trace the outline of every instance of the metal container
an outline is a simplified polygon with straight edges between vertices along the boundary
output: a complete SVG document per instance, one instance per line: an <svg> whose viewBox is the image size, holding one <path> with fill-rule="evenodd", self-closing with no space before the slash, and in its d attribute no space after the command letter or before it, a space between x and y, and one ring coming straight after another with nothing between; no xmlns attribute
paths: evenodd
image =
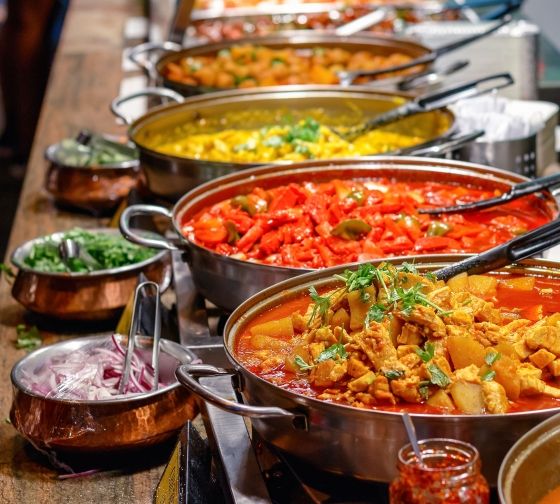
<svg viewBox="0 0 560 504"><path fill-rule="evenodd" d="M177 432L187 420L193 418L197 411L194 399L172 376L177 364L190 362L190 357L180 345L171 341L165 341L159 358L161 379L172 384L156 391L105 400L74 400L46 397L28 389L25 384L25 374L41 368L49 358L78 350L106 339L106 336L89 336L66 341L40 348L18 361L12 369L11 376L13 397L10 415L11 422L18 431L36 447L43 450L84 453L117 451L154 445L167 439ZM141 352L151 355L151 337L136 336L136 340Z"/></svg>
<svg viewBox="0 0 560 504"><path fill-rule="evenodd" d="M206 401L231 413L250 417L254 427L266 442L318 469L360 479L390 482L396 475L397 452L408 440L401 413L361 409L314 399L279 387L253 374L236 359L234 347L236 338L247 324L261 313L298 296L312 286L329 288L339 282L331 275L342 273L349 266L340 266L300 276L273 286L253 296L232 313L224 329L224 346L232 368L227 370L206 366L182 366L176 371L179 381ZM560 407L546 410L486 415L411 414L419 438L445 437L470 442L480 451L483 473L491 485L495 484L500 463L507 450L526 432L541 421L559 412ZM199 383L196 378L229 374L233 376L232 382L244 401L239 403L221 397ZM540 260L527 260L503 270L513 273L545 275L560 280L560 263ZM414 261L421 272L434 271L468 256L417 256ZM389 260L395 264L401 263L403 258Z"/></svg>
<svg viewBox="0 0 560 504"><path fill-rule="evenodd" d="M162 154L146 146L147 141L160 131L203 119L214 122L223 118L226 113L234 114L252 110L261 112L248 122L246 114L240 123L230 122L228 128L258 128L278 121L276 116L288 111L296 118L304 118L305 110L320 109L325 112L325 116L334 118L328 124L338 126L355 124L393 108L399 103L411 99L410 95L376 91L365 87L315 86L287 86L244 90L225 91L190 98L181 103L156 107L132 123L129 130L129 136L139 149L141 166L146 178L147 188L156 196L175 201L187 191L204 182L262 164L209 161ZM398 123L405 132L413 126L422 128L429 141L415 147L421 148L437 139L444 139L453 133L455 120L453 115L447 108L407 118ZM115 114L126 120L119 111L119 106L127 100L143 94L137 93L130 96L116 99L112 107ZM165 90L162 94L180 100L171 90ZM286 165L285 161L276 163L277 166ZM444 132L439 131L442 125L446 125Z"/></svg>
<svg viewBox="0 0 560 504"><path fill-rule="evenodd" d="M219 254L187 240L181 233L181 221L191 218L206 206L249 192L256 186L267 188L283 185L290 182L302 182L311 180L318 182L336 179L357 179L386 177L401 181L435 181L477 186L482 188L505 191L514 184L524 181L524 177L513 173L484 166L455 161L406 157L377 157L350 160L318 161L295 164L283 169L273 166L248 170L204 184L183 196L171 211L165 208L149 205L137 205L129 207L123 212L120 225L123 235L128 239L141 245L171 250L178 248L184 251L183 258L189 263L195 285L201 294L220 307L230 311L252 295L271 285L308 271L304 269L266 265L236 259ZM174 230L180 240L156 239L146 239L130 229L130 220L135 214L161 215L170 219ZM542 202L552 219L559 209L553 197L548 192Z"/></svg>
<svg viewBox="0 0 560 504"><path fill-rule="evenodd" d="M45 183L45 188L53 197L56 203L73 208L84 210L97 215L114 210L121 200L126 197L131 189L137 186L140 175L140 167L138 159L120 163L95 166L75 166L62 163L57 160L56 152L60 149L60 144L52 144L45 150L45 157L49 162Z"/></svg>
<svg viewBox="0 0 560 504"><path fill-rule="evenodd" d="M137 64L145 69L154 82L159 83L180 93L185 96L190 96L222 90L226 88L220 88L190 85L168 79L164 75L164 70L167 64L176 62L184 58L215 55L220 51L238 45L248 44L267 47L273 49L283 49L288 48L298 50L311 49L315 47L328 48L338 48L352 52L365 51L380 56L386 57L396 53L401 53L414 59L431 53L431 49L414 41L388 36L357 35L350 37L339 36L323 32L307 31L289 31L269 36L256 36L210 44L198 45L184 49L178 45L167 42L163 44L142 44L131 50L129 56ZM378 85L382 85L384 89L396 89L395 84L401 80L395 77L386 77L374 83ZM165 51L164 55L154 64L150 63L149 53L154 51ZM411 71L414 73L427 70L432 64L423 64ZM138 57L143 54L147 56L144 61Z"/></svg>
<svg viewBox="0 0 560 504"><path fill-rule="evenodd" d="M136 286L139 274L143 273L147 278L159 284L161 291L169 286L172 272L170 255L165 251L159 252L147 260L134 264L112 269L95 271L88 273L52 273L37 271L26 265L24 261L34 244L44 241L47 235L26 242L14 251L10 260L19 270L12 288L12 296L28 310L50 317L74 320L99 320L114 317L128 302ZM102 228L91 230L117 235L119 231L113 228ZM59 240L64 232L58 232L47 236L53 239Z"/></svg>
<svg viewBox="0 0 560 504"><path fill-rule="evenodd" d="M556 415L539 424L524 435L510 448L501 465L498 480L498 492L501 504L537 504L547 493L560 485L560 458L558 454L560 450L560 415Z"/></svg>

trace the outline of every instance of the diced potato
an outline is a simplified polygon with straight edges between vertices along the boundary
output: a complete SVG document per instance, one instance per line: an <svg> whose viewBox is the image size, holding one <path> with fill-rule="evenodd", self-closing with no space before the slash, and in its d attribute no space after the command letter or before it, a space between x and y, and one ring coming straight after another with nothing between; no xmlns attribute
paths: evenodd
<svg viewBox="0 0 560 504"><path fill-rule="evenodd" d="M451 385L450 389L451 395L455 404L460 411L467 414L482 414L484 410L484 401L482 393L482 388L479 384L457 381Z"/></svg>
<svg viewBox="0 0 560 504"><path fill-rule="evenodd" d="M348 374L354 378L357 378L367 373L369 369L362 361L355 357L351 357L348 361L348 365L347 370Z"/></svg>
<svg viewBox="0 0 560 504"><path fill-rule="evenodd" d="M251 344L254 349L259 350L280 350L288 347L289 343L283 340L277 339L273 337L267 335L261 334L254 334L251 338Z"/></svg>
<svg viewBox="0 0 560 504"><path fill-rule="evenodd" d="M494 350L499 353L503 356L507 356L515 360L519 360L519 356L515 349L514 345L507 342L503 341L498 343L498 344L494 346Z"/></svg>
<svg viewBox="0 0 560 504"><path fill-rule="evenodd" d="M494 380L503 386L509 399L514 401L518 399L520 394L520 379L517 373L518 363L506 355L501 355L501 357L492 364L492 369L496 374Z"/></svg>
<svg viewBox="0 0 560 504"><path fill-rule="evenodd" d="M396 317L391 317L389 325L389 334L394 346L397 347L397 338L401 332L403 326L403 322L400 318Z"/></svg>
<svg viewBox="0 0 560 504"><path fill-rule="evenodd" d="M363 327L365 318L369 309L375 301L376 295L375 287L367 287L365 291L369 296L366 302L362 302L362 296L359 290L350 292L347 297L350 310L350 330L358 330Z"/></svg>
<svg viewBox="0 0 560 504"><path fill-rule="evenodd" d="M537 368L542 369L547 366L555 360L556 356L552 353L544 349L541 349L529 356L529 359Z"/></svg>
<svg viewBox="0 0 560 504"><path fill-rule="evenodd" d="M468 277L468 290L473 294L479 297L488 298L496 296L497 292L497 286L498 280L494 277L487 276L481 275L472 275Z"/></svg>
<svg viewBox="0 0 560 504"><path fill-rule="evenodd" d="M468 290L468 276L466 272L457 275L448 280L447 284L453 292L462 292Z"/></svg>
<svg viewBox="0 0 560 504"><path fill-rule="evenodd" d="M252 335L265 335L273 338L290 339L294 336L294 330L291 316L280 319L262 323L249 328Z"/></svg>
<svg viewBox="0 0 560 504"><path fill-rule="evenodd" d="M547 317L546 321L546 325L553 326L557 326L560 321L560 313L555 313Z"/></svg>
<svg viewBox="0 0 560 504"><path fill-rule="evenodd" d="M483 345L477 341L467 336L454 335L448 337L447 342L448 349L454 368L457 369L463 368L473 364L480 367L485 363L484 358L486 354L486 351Z"/></svg>
<svg viewBox="0 0 560 504"><path fill-rule="evenodd" d="M556 377L560 376L560 359L556 359L556 360L549 364L548 368L551 374L555 377Z"/></svg>
<svg viewBox="0 0 560 504"><path fill-rule="evenodd" d="M431 406L440 408L448 410L452 410L455 409L455 405L447 393L443 390L439 389L428 399L427 403Z"/></svg>
<svg viewBox="0 0 560 504"><path fill-rule="evenodd" d="M331 320L331 325L337 327L344 327L348 332L350 329L350 317L347 311L343 308L339 308L334 314Z"/></svg>
<svg viewBox="0 0 560 504"><path fill-rule="evenodd" d="M499 285L506 288L511 289L518 291L532 291L535 286L536 277L524 276L522 277L500 280Z"/></svg>
<svg viewBox="0 0 560 504"><path fill-rule="evenodd" d="M297 345L293 350L291 354L287 357L286 357L284 365L286 370L293 373L297 373L300 371L300 367L295 363L295 359L298 355L305 363L310 363L311 360L309 351L306 345Z"/></svg>
<svg viewBox="0 0 560 504"><path fill-rule="evenodd" d="M371 370L366 373L358 378L355 379L349 382L348 385L349 390L356 392L362 392L368 389L369 385L373 383L375 379L375 373Z"/></svg>
<svg viewBox="0 0 560 504"><path fill-rule="evenodd" d="M524 341L520 341L513 344L514 349L520 360L524 360L525 359L532 353L531 349L528 348Z"/></svg>

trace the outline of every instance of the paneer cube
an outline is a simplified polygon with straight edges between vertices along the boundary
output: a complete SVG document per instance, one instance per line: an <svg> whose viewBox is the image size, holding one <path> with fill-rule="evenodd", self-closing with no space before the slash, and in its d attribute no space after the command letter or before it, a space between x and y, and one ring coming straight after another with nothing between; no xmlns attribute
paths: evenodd
<svg viewBox="0 0 560 504"><path fill-rule="evenodd" d="M541 349L529 356L529 360L537 367L541 370L553 362L557 358L554 354L544 349Z"/></svg>

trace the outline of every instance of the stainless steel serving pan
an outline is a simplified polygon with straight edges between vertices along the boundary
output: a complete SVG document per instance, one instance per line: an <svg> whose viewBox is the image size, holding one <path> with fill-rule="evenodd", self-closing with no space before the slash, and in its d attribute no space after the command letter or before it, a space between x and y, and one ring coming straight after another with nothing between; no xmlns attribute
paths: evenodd
<svg viewBox="0 0 560 504"><path fill-rule="evenodd" d="M249 192L256 186L269 188L293 182L313 181L318 182L339 179L358 179L387 177L399 181L434 181L470 185L487 189L506 191L514 184L528 179L515 173L465 162L424 158L400 157L376 157L350 160L318 161L294 164L289 167L270 166L248 170L206 183L183 196L172 210L152 205L137 205L127 208L121 216L120 227L124 236L135 243L156 248L173 250L178 248L185 252L182 257L189 263L195 285L206 298L224 309L231 311L252 295L269 286L310 270L267 265L244 261L218 254L186 239L181 232L181 222L190 219L206 206ZM161 215L168 218L178 239L148 239L131 229L130 220L136 214ZM545 192L542 201L552 220L559 211L552 194Z"/></svg>
<svg viewBox="0 0 560 504"><path fill-rule="evenodd" d="M339 48L351 52L366 51L373 54L386 57L392 54L401 53L414 59L432 54L432 49L417 42L407 39L388 36L357 35L350 37L340 36L332 34L307 30L305 31L289 31L269 36L256 36L210 44L200 45L184 49L180 45L167 42L160 44L147 43L136 47L129 54L130 59L145 69L152 80L187 96L218 91L222 88L189 85L166 78L164 70L167 64L189 57L206 56L216 55L219 51L238 45L248 44L262 46L274 49L282 49L287 48L299 50L310 49L314 47L331 48ZM396 89L395 85L401 78L386 77L372 82L386 89ZM422 72L432 67L432 62L426 62L419 65L412 73ZM164 55L153 64L150 59L150 53L163 51Z"/></svg>
<svg viewBox="0 0 560 504"><path fill-rule="evenodd" d="M294 278L273 286L253 296L232 313L224 328L224 347L233 369L220 369L209 366L182 366L176 371L179 381L210 403L229 412L251 418L254 426L263 439L284 452L303 460L315 468L360 479L390 482L396 474L397 452L408 440L402 420L402 413L362 409L321 401L279 387L255 375L240 363L235 354L235 343L243 328L261 313L298 296L312 286L333 286L337 281L331 275L343 272L349 266L340 266ZM489 482L494 485L501 461L506 452L522 435L541 421L559 412L560 407L546 410L489 415L411 414L420 438L446 437L470 442L480 451L483 471ZM214 376L231 374L233 383L244 402L239 403L225 399L197 382L197 378ZM526 260L502 270L514 273L543 275L560 280L560 263L541 260ZM418 256L413 260L421 272L433 271L468 256ZM390 261L396 264L403 262L402 257Z"/></svg>
<svg viewBox="0 0 560 504"><path fill-rule="evenodd" d="M143 273L147 278L157 283L162 291L169 286L171 279L171 257L166 251L161 251L141 262L121 267L84 273L54 273L39 271L27 266L24 261L34 245L45 240L46 236L30 240L19 246L11 256L11 263L19 269L12 288L12 296L27 309L42 315L61 319L78 320L99 320L114 317L127 304L137 284L139 274ZM113 228L100 228L89 231L101 231L108 234L118 234L118 230ZM58 232L47 236L56 240L64 233Z"/></svg>
<svg viewBox="0 0 560 504"><path fill-rule="evenodd" d="M295 118L305 117L305 110L316 109L325 110L325 117L332 117L327 125L337 126L358 124L411 99L409 94L376 91L364 87L314 86L286 86L244 90L234 90L188 98L184 102L156 107L132 122L120 113L120 106L126 101L144 94L160 94L182 102L182 97L170 90L150 90L117 99L112 104L113 113L130 123L129 138L138 146L141 167L145 175L147 187L154 195L174 202L187 191L204 182L262 164L210 161L163 154L147 145L152 137L162 131L203 119L212 122L219 121L226 114L234 114L252 110L261 112L248 120L246 112L242 117L243 123L237 123L232 119L226 127L255 128L279 121L276 116L289 111ZM449 109L442 109L411 117L401 122L403 129L414 127L421 128L429 141L414 147L421 149L436 141L447 139L455 131L455 117ZM440 133L441 124L447 125L444 132ZM287 162L276 162L277 166L287 165Z"/></svg>

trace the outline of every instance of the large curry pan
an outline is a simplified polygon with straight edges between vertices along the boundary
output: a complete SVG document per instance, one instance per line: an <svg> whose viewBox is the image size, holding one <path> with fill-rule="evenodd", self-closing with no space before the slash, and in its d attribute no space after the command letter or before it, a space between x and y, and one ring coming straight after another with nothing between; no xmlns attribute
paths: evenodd
<svg viewBox="0 0 560 504"><path fill-rule="evenodd" d="M120 227L124 236L131 241L145 246L170 250L179 249L184 252L183 259L189 263L194 283L199 292L218 306L230 311L254 294L271 285L309 271L305 269L267 265L241 260L219 254L190 241L181 234L181 220L193 218L203 207L249 192L256 186L268 188L288 183L310 181L319 182L335 179L360 179L386 177L398 181L434 181L467 185L494 190L506 191L514 184L528 179L515 173L480 165L458 161L407 157L376 157L368 158L300 163L282 168L271 166L248 170L212 181L196 188L181 198L172 210L152 205L135 205L126 209L121 216ZM132 230L130 222L133 216L138 214L159 215L168 218L178 239L149 239ZM553 219L559 211L556 202L550 192L543 192L542 206Z"/></svg>
<svg viewBox="0 0 560 504"><path fill-rule="evenodd" d="M234 348L236 339L244 327L259 314L304 292L312 285L321 286L334 285L333 274L341 273L349 266L341 266L307 274L278 284L257 294L238 307L229 318L224 329L224 347L233 369L220 369L209 366L181 366L176 373L181 383L207 401L231 413L250 417L255 428L266 442L318 469L366 480L389 482L396 476L397 452L408 440L400 412L361 409L322 401L286 390L258 377L241 364L236 357ZM499 466L508 449L526 432L543 420L559 412L560 407L546 410L487 415L411 414L419 437L424 438L436 437L458 439L469 442L476 446L481 455L483 472L491 484L495 485ZM232 382L242 399L241 403L227 400L197 382L198 378L232 374ZM560 263L532 259L504 269L512 273L544 275L560 279ZM433 271L468 256L417 256L414 261L420 271ZM390 261L396 264L402 262L403 258Z"/></svg>
<svg viewBox="0 0 560 504"><path fill-rule="evenodd" d="M228 128L258 128L277 121L277 116L289 113L296 119L304 118L310 109L322 110L329 119L328 125L348 125L360 123L366 119L387 111L411 99L411 94L376 91L365 87L317 86L283 86L246 90L232 90L184 99L171 90L160 88L151 89L116 99L112 106L113 112L123 119L128 120L120 111L123 102L143 94L159 94L180 102L153 108L130 124L129 137L139 150L140 164L145 176L147 188L155 195L167 200L175 201L187 191L204 182L249 168L270 163L247 163L212 161L182 157L161 153L149 146L153 136L181 125L206 119L209 123L221 121L227 113L229 118ZM445 108L410 117L401 121L403 131L414 129L423 132L430 143L450 136L455 130L455 117L449 109ZM236 113L242 114L236 124L235 117ZM424 143L414 147L420 148L426 147ZM246 110L252 111L249 119ZM225 128L216 125L215 130ZM286 161L274 164L286 165Z"/></svg>

